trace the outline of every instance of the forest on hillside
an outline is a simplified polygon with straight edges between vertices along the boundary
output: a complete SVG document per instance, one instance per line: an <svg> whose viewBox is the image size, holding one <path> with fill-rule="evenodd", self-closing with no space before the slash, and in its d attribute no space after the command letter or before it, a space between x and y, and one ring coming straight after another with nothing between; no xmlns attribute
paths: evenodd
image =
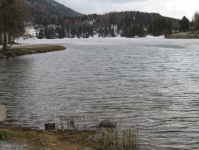
<svg viewBox="0 0 199 150"><path fill-rule="evenodd" d="M35 13L33 14L34 16L36 12L40 12L41 14L41 12L46 15L55 14L55 15L60 14L70 16L78 16L82 15L82 14L73 10L72 9L65 6L59 3L54 0L27 0L27 2L26 2L29 9L34 10L35 10Z"/></svg>
<svg viewBox="0 0 199 150"><path fill-rule="evenodd" d="M46 30L51 30L51 37L53 38L54 31L48 27L49 24L53 24L60 27L56 31L65 31L65 37L86 37L93 36L93 34L97 33L101 36L105 37L109 36L113 37L119 34L124 37L133 37L136 35L140 36L144 36L148 30L151 34L157 35L161 34L167 30L171 33L171 27L173 22L177 22L179 21L173 18L164 17L157 13L145 13L133 11L127 11L125 12L112 12L101 15L95 14L86 15L71 17L69 16L52 14L47 17L41 15L37 16L38 15L34 16L34 22L37 24L42 24L45 28L41 31L45 33L44 34L48 32L49 35L50 31ZM150 31L152 26L149 25L154 25L154 31ZM157 30L155 29L158 25ZM61 38L62 36L58 36Z"/></svg>
<svg viewBox="0 0 199 150"><path fill-rule="evenodd" d="M58 3L53 0L27 0L27 6L30 12L31 16L29 20L37 24L43 25L43 27L39 34L39 38L53 38L76 37L87 37L92 36L97 33L100 36L105 37L109 36L113 37L119 35L124 37L145 36L146 32L155 35L160 35L166 31L171 32L171 24L179 21L176 19L162 16L157 13L150 13L135 11L112 12L103 14L104 15L96 14L82 15Z"/></svg>

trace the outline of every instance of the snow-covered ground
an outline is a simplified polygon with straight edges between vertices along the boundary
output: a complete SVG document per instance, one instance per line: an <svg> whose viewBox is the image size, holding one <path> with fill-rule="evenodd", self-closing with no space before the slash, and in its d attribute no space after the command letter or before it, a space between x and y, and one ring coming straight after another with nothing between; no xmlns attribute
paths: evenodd
<svg viewBox="0 0 199 150"><path fill-rule="evenodd" d="M71 43L78 44L82 43L87 44L85 43L102 44L125 44L134 43L135 45L144 46L156 47L175 48L185 48L189 50L199 50L199 40L197 39L165 39L164 36L157 37L149 36L148 36L144 38L126 38L122 37L108 38L98 38L97 34L96 36L88 38L83 39L83 38L78 39L78 38L69 39L71 38L60 39L38 39L34 38L25 40L22 39L24 38L19 38L19 43L34 44L32 43L43 44L54 44Z"/></svg>
<svg viewBox="0 0 199 150"><path fill-rule="evenodd" d="M28 27L26 27L26 33L32 35L34 38L36 36L36 32L37 32L34 28Z"/></svg>
<svg viewBox="0 0 199 150"><path fill-rule="evenodd" d="M38 39L35 37L36 33L36 30L30 27L27 27L25 32L33 36L33 38L24 40L22 37L18 39L18 42L24 44L60 44L64 43L83 44L89 43L90 44L116 44L132 44L140 46L160 47L171 48L184 48L190 50L195 50L199 51L199 44L198 39L165 39L164 36L155 37L153 36L149 36L142 38L134 38L114 37L99 38L98 35L94 35L93 37L85 38L79 38L81 39L75 38L55 39Z"/></svg>

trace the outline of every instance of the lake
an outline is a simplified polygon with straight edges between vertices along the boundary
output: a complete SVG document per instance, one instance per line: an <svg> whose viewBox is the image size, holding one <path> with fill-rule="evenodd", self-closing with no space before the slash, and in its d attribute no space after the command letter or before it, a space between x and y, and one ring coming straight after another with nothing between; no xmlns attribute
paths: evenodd
<svg viewBox="0 0 199 150"><path fill-rule="evenodd" d="M127 129L134 126L139 129L139 135L141 142L141 148L150 150L183 149L199 149L199 64L199 40L178 39L180 40L165 39L162 37L146 37L148 38L128 39L123 38L91 39L36 40L26 41L23 42L60 44L68 48L63 51L21 56L8 59L0 59L0 103L6 105L8 115L6 123L9 123L24 126L34 126L35 121L31 121L31 117L35 116L39 118L48 119L48 116L54 116L58 120L58 116L68 116L90 114L94 113L98 118L110 117L114 117L118 122L122 122L122 129ZM43 126L38 127L43 129Z"/></svg>

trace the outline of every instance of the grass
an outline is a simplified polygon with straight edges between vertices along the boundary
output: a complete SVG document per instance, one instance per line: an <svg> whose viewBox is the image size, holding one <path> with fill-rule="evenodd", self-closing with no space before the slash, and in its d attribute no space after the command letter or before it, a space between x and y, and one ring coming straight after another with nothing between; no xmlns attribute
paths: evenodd
<svg viewBox="0 0 199 150"><path fill-rule="evenodd" d="M13 55L17 56L22 55L32 54L39 53L43 53L47 52L58 51L66 49L66 47L59 45L54 45L50 46L41 47L27 48L21 48L9 49L9 51L11 51ZM3 57L7 57L2 53L0 51L0 58Z"/></svg>
<svg viewBox="0 0 199 150"><path fill-rule="evenodd" d="M15 141L15 143L20 144L27 144L29 149L34 150L45 148L50 148L56 150L62 150L66 149L75 150L79 147L80 149L84 149L84 148L89 146L92 145L92 141L87 137L90 135L90 131L82 131L78 133L70 132L70 133L65 130L66 131L61 130L55 131L40 131L27 128L13 127L6 127L0 129L0 140L5 141ZM62 132L63 132L68 135L66 136L62 137Z"/></svg>
<svg viewBox="0 0 199 150"><path fill-rule="evenodd" d="M138 137L138 133L133 129L127 130L128 131L123 131L123 135L119 135L119 133L117 129L116 130L110 129L106 129L106 130L102 132L102 137L97 141L96 146L95 148L101 150L139 150L140 148L140 146Z"/></svg>
<svg viewBox="0 0 199 150"><path fill-rule="evenodd" d="M84 122L87 118L94 121L96 118L94 114L88 116L78 116L78 118L70 117L66 117L60 116L60 123L60 127L54 131L39 130L28 128L14 127L10 125L3 126L2 129L0 126L0 140L7 141L15 141L15 143L23 144L27 144L29 149L31 146L31 150L35 150L39 149L48 148L59 150L69 149L72 150L83 150L87 148L87 150L139 150L140 148L139 140L138 135L138 130L131 129L124 131L119 130L119 128L101 128L97 127L93 129L89 129L87 126L78 128L76 121L81 120ZM37 124L39 119L34 119ZM50 123L53 120L49 120Z"/></svg>
<svg viewBox="0 0 199 150"><path fill-rule="evenodd" d="M67 130L69 129L64 130L50 131L36 130L28 128L14 127L10 127L6 126L8 127L0 128L0 141L15 141L15 143L20 144L26 144L29 149L34 150L45 148L49 148L59 150L68 149L73 150L82 149L80 150L87 148L91 150L139 150L140 148L139 141L137 135L137 134L133 128L133 130L131 129L127 131L124 131L122 136L118 135L118 130L110 129L106 129L102 132L102 136L96 141L92 141L94 140L89 136L97 132L97 130L83 130L79 131L75 130Z"/></svg>
<svg viewBox="0 0 199 150"><path fill-rule="evenodd" d="M86 124L81 124L89 121L95 123L97 119L94 113L90 115L74 117L68 117L60 116L60 122L56 123L58 128L54 131L37 130L30 128L14 127L10 125L5 125L2 127L0 127L0 140L7 141L13 141L20 144L26 144L31 150L35 150L39 149L48 148L59 150L63 150L67 149L74 150L83 150L87 148L87 150L139 150L140 148L138 133L138 130L130 129L125 131L119 130L119 127L115 128L102 128L95 126L94 128L86 126ZM35 125L41 125L48 122L53 122L54 118L54 115L48 117L52 118L43 122L32 114L32 119L35 123ZM106 118L104 118L108 120L112 120L114 118ZM98 119L97 124L100 124ZM82 122L77 122L80 121Z"/></svg>
<svg viewBox="0 0 199 150"><path fill-rule="evenodd" d="M0 53L0 58L3 58L8 57L2 53Z"/></svg>

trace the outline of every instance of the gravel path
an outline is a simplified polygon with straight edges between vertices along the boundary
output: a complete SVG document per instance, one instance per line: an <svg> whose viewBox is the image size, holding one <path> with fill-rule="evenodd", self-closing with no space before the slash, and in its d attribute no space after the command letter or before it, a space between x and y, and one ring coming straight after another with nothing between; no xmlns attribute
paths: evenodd
<svg viewBox="0 0 199 150"><path fill-rule="evenodd" d="M20 44L18 45L14 45L10 48L12 49L17 48L28 48L41 47L49 46L52 44Z"/></svg>

